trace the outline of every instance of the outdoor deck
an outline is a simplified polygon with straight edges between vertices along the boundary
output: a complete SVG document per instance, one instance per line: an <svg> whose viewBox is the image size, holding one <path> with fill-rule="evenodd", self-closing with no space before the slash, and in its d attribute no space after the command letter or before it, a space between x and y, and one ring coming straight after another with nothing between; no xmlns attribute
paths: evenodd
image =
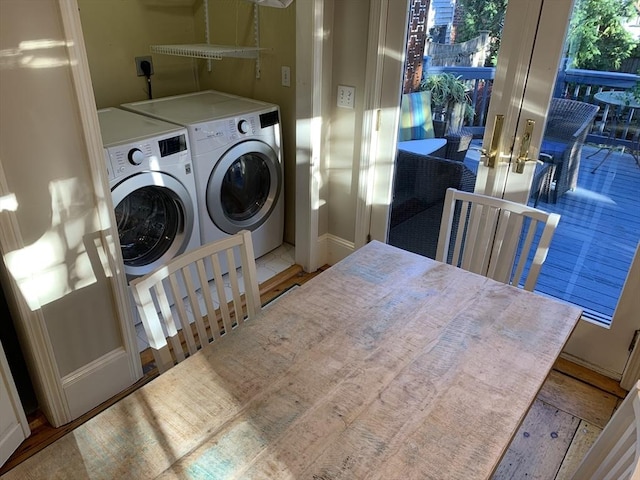
<svg viewBox="0 0 640 480"><path fill-rule="evenodd" d="M592 145L584 145L582 152L577 189L561 196L556 204L545 203L543 198L536 206L540 209L561 214L561 219L552 242L551 248L538 280L536 291L580 305L593 319L608 323L614 311L640 236L640 170L633 156L627 150L624 154L619 149L611 153L604 163L595 173L591 173L609 151ZM465 163L473 170L477 170L477 153L470 151Z"/></svg>
<svg viewBox="0 0 640 480"><path fill-rule="evenodd" d="M591 173L607 153L606 149L598 151L597 147L587 145L583 147L577 189L561 196L556 204L538 203L538 208L561 214L561 219L552 243L548 258L541 272L536 290L583 306L586 312L592 310L610 317L614 311L640 236L640 168L632 154L618 150L611 153L604 163L595 173Z"/></svg>

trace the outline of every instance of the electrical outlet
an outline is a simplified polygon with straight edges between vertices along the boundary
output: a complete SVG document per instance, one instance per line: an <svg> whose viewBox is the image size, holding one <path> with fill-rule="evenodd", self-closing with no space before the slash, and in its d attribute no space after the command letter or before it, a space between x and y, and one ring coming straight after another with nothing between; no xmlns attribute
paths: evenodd
<svg viewBox="0 0 640 480"><path fill-rule="evenodd" d="M142 62L145 61L149 62L150 66L150 73L152 76L154 72L153 68L152 57L150 56L138 56L140 57L135 57L135 60L137 76L145 76L145 74L141 66Z"/></svg>
<svg viewBox="0 0 640 480"><path fill-rule="evenodd" d="M290 87L291 83L291 79L290 77L291 73L290 68L289 66L282 66L281 69L281 85L286 87Z"/></svg>
<svg viewBox="0 0 640 480"><path fill-rule="evenodd" d="M337 106L343 108L354 109L355 103L355 87L346 86L338 85L338 89Z"/></svg>

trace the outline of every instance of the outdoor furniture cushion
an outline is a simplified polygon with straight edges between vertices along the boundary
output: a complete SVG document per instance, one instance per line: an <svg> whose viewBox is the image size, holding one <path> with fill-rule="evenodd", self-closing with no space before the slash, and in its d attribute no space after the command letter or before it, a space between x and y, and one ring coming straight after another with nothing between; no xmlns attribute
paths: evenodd
<svg viewBox="0 0 640 480"><path fill-rule="evenodd" d="M399 137L399 141L426 139L435 137L431 111L431 95L429 91L421 91L402 95Z"/></svg>
<svg viewBox="0 0 640 480"><path fill-rule="evenodd" d="M398 142L398 149L418 154L425 155L443 156L444 152L444 148L447 144L447 140L444 138L430 138L428 139L412 140L402 141Z"/></svg>

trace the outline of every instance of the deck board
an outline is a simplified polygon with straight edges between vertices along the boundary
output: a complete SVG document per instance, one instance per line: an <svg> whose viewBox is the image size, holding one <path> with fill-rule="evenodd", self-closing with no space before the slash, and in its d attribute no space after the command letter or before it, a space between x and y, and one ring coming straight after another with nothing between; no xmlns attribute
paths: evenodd
<svg viewBox="0 0 640 480"><path fill-rule="evenodd" d="M538 207L544 210L559 213L561 217L547 260L541 272L536 290L599 312L611 317L616 305L640 236L640 169L630 153L612 152L603 164L594 174L592 170L608 152L586 144L582 154L577 188L560 197L556 204L539 202Z"/></svg>

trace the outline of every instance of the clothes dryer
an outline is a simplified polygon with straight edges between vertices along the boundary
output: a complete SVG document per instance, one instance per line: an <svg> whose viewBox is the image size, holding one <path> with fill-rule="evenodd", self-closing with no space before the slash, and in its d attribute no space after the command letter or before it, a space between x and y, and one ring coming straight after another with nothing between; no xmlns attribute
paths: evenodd
<svg viewBox="0 0 640 480"><path fill-rule="evenodd" d="M279 109L277 105L210 90L195 93L125 104L120 107L131 111L185 126L188 130L196 179L197 202L200 208L199 217L202 244L226 237L243 229L251 230L256 258L282 245L284 224L283 165L281 150L281 133Z"/></svg>
<svg viewBox="0 0 640 480"><path fill-rule="evenodd" d="M128 280L147 273L178 255L200 246L199 219L197 214L196 189L187 131L183 127L115 108L106 108L98 111L109 181L126 275Z"/></svg>

